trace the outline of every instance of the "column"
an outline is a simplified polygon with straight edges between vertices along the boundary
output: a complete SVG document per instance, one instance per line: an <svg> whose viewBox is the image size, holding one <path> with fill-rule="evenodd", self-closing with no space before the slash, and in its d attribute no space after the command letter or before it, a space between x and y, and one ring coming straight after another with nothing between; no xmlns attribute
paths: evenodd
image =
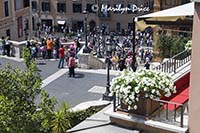
<svg viewBox="0 0 200 133"><path fill-rule="evenodd" d="M200 3L195 3L195 10L193 20L193 27L192 46L192 57L191 70L190 83L189 102L189 132L194 133L199 133L200 129L199 122L200 124L200 103L199 105L200 97L200 84L199 80L200 74L200 58L199 60L200 54L200 44L199 46L200 38Z"/></svg>

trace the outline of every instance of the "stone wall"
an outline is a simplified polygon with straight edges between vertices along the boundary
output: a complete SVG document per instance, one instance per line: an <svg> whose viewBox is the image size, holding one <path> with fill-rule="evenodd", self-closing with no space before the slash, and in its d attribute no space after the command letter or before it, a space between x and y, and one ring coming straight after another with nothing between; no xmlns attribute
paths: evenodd
<svg viewBox="0 0 200 133"><path fill-rule="evenodd" d="M100 60L100 59L96 57L91 54L85 53L83 53L83 49L85 47L82 47L82 49L79 51L78 56L78 66L79 68L90 69L105 69L106 67L106 65L104 59Z"/></svg>
<svg viewBox="0 0 200 133"><path fill-rule="evenodd" d="M92 54L82 53L78 55L78 67L86 69L105 69L106 66L104 61L99 59L98 58L93 56Z"/></svg>

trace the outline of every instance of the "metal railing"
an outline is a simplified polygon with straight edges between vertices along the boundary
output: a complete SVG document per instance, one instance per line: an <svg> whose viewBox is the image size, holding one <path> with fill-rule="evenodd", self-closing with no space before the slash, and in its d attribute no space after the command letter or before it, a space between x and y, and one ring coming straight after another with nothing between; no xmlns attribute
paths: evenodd
<svg viewBox="0 0 200 133"><path fill-rule="evenodd" d="M164 72L168 73L172 73L172 72L176 73L178 68L179 68L190 61L191 61L191 50L185 50L180 53L174 56L165 62L161 64L160 65L153 68L155 70Z"/></svg>
<svg viewBox="0 0 200 133"><path fill-rule="evenodd" d="M160 121L169 122L167 123L172 122L176 122L180 127L184 127L183 120L184 122L184 105L179 103L171 102L163 100L159 100L153 99L155 100L151 100L151 103L150 108L153 112L152 108L153 104L152 105L152 101L157 101L159 104L159 108L151 114L147 114L144 116L148 116L148 118L154 119ZM130 110L126 109L122 109L121 107L121 103L119 98L117 96L116 98L116 93L114 93L113 98L113 110L114 112L119 111L121 111L129 113ZM174 107L173 111L171 111L170 115L169 113L169 106L171 103ZM181 122L177 121L177 118L178 114L180 117L180 121ZM164 107L165 105L165 109Z"/></svg>

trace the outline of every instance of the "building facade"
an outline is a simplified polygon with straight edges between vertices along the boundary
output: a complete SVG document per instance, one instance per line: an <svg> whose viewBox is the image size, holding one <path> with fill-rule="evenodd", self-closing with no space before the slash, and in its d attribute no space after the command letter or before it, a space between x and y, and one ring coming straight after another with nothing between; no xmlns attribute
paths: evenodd
<svg viewBox="0 0 200 133"><path fill-rule="evenodd" d="M9 39L19 40L23 40L28 37L28 33L32 30L30 26L31 23L30 18L30 4L29 0L4 0L0 1L0 36L4 36L4 37L8 36L11 38Z"/></svg>
<svg viewBox="0 0 200 133"><path fill-rule="evenodd" d="M132 29L133 22L133 18L136 16L145 14L164 9L189 2L188 0L122 0L59 0L2 0L0 3L0 36L10 36L14 40L23 40L35 36L39 36L40 32L45 30L63 32L83 32L86 26L91 32L96 26L100 26L106 32L115 32L119 34L129 33ZM83 13L86 9L88 13ZM121 10L124 9L124 11Z"/></svg>
<svg viewBox="0 0 200 133"><path fill-rule="evenodd" d="M131 28L132 26L132 20L134 16L146 13L152 12L153 6L153 0L123 0L125 1L117 0L118 1L111 0L113 1L107 0L47 0L32 0L32 13L34 17L34 22L36 22L44 28L44 26L50 26L51 28L55 28L55 27L59 30L57 31L63 30L64 27L67 31L71 31L75 32L79 31L83 31L83 30L85 26L85 20L87 15L87 23L90 30L93 30L95 26L104 26L106 30L111 31L119 32L119 33L127 30ZM120 6L121 9L126 7L132 9L137 7L133 7L133 5L135 5L139 8L149 7L151 11L137 11L133 12L129 11L124 11L124 13L117 11L112 10L105 12L106 9L104 9L109 7L116 8ZM82 13L85 10L87 10L87 14ZM32 24L36 27L37 27L37 24Z"/></svg>

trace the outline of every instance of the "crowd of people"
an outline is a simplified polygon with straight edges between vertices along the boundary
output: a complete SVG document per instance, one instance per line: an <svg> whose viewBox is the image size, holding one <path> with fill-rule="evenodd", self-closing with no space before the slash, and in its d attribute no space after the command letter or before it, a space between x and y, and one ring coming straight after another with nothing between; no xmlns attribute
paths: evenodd
<svg viewBox="0 0 200 133"><path fill-rule="evenodd" d="M143 46L152 47L153 45L153 33L152 28L147 28L143 31L138 30L136 33L135 41L138 46Z"/></svg>
<svg viewBox="0 0 200 133"><path fill-rule="evenodd" d="M77 54L81 47L81 45L77 39L73 40L75 41L69 45L69 46L61 44L60 39L61 38L53 38L47 37L49 38L43 38L40 42L36 40L28 40L26 44L26 46L30 51L30 60L34 60L39 58L42 59L59 59L58 66L59 70L60 69L64 68L65 63L65 61L68 66L69 70L69 77L73 76L74 78L75 74L74 69L76 66L75 58L77 57Z"/></svg>
<svg viewBox="0 0 200 133"><path fill-rule="evenodd" d="M153 43L152 36L152 29L148 28L142 32L137 30L135 40L135 51L133 51L133 46L132 41L130 37L124 37L123 39L116 37L103 38L103 36L99 36L96 34L89 35L88 48L90 48L93 53L99 53L104 57L106 58L107 56L104 43L109 40L115 46L110 56L110 60L112 68L112 69L121 71L125 69L136 71L138 67L142 64L146 69L150 69L150 63L152 60L153 56L152 51L150 47L152 48ZM69 77L74 76L74 69L76 66L75 59L77 58L77 54L81 48L81 43L80 45L79 38L74 40L74 42L69 45L62 45L61 42L62 38L56 38L52 36L48 36L45 38L43 38L39 41L32 39L33 40L28 40L26 44L27 48L29 48L31 56L30 60L34 60L38 58L43 59L59 59L58 68L64 68L64 67L65 61L69 67ZM3 55L11 56L10 55L10 47L9 38L2 37L0 44L0 50L3 51ZM144 47L144 46L148 46L149 47Z"/></svg>
<svg viewBox="0 0 200 133"><path fill-rule="evenodd" d="M9 41L9 37L6 37L6 38L3 36L0 41L0 51L2 51L2 55L5 55L10 56L11 54L11 42Z"/></svg>

